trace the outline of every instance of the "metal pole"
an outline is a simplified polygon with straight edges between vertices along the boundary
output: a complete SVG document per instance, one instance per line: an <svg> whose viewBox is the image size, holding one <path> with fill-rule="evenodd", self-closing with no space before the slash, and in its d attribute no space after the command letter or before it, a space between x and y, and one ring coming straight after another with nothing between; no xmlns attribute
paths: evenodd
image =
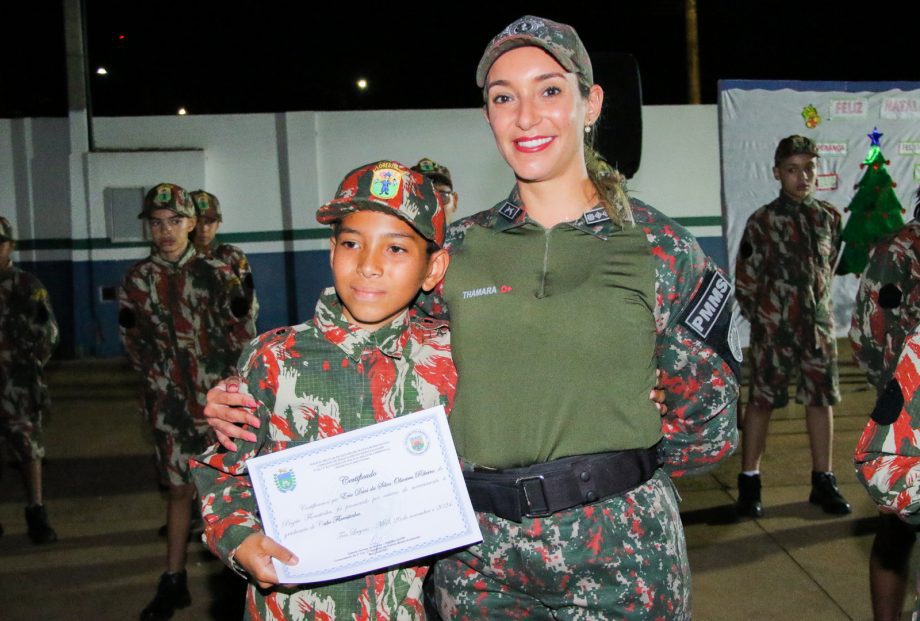
<svg viewBox="0 0 920 621"><path fill-rule="evenodd" d="M87 63L85 16L84 7L82 0L64 0L64 15L66 62L68 87L68 108L71 114L76 113L85 115L89 151L94 151L94 142L92 122L92 111L89 74Z"/></svg>
<svg viewBox="0 0 920 621"><path fill-rule="evenodd" d="M699 48L697 16L696 0L685 0L686 18L687 57L688 85L688 103L693 104L700 104Z"/></svg>

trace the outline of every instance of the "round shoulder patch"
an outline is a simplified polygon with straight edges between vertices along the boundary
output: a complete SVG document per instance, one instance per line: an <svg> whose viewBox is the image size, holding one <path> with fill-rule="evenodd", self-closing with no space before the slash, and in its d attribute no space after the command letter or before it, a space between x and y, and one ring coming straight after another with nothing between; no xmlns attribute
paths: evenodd
<svg viewBox="0 0 920 621"><path fill-rule="evenodd" d="M739 332L738 328L739 314L736 309L732 311L727 340L731 353L737 362L741 363L743 359L742 349L741 345Z"/></svg>

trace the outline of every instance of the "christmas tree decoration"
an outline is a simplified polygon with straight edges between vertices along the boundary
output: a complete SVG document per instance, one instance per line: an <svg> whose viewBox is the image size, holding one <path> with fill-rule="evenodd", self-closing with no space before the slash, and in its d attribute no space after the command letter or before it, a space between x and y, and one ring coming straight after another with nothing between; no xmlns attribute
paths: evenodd
<svg viewBox="0 0 920 621"><path fill-rule="evenodd" d="M900 229L904 222L902 216L904 211L893 190L896 186L886 168L889 162L882 153L880 141L883 134L876 128L867 136L871 141L869 151L860 168L865 170L863 177L854 187L857 191L846 210L850 215L842 233L845 247L837 269L838 274L861 274L867 265L869 251L883 237Z"/></svg>

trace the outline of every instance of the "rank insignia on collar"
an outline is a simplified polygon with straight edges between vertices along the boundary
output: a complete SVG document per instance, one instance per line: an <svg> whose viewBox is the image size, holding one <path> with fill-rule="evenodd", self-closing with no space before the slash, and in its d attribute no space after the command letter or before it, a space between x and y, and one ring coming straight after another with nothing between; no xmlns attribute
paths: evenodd
<svg viewBox="0 0 920 621"><path fill-rule="evenodd" d="M510 202L506 201L502 205L499 209L499 213L505 218L510 221L514 221L518 216L521 212L521 209Z"/></svg>
<svg viewBox="0 0 920 621"><path fill-rule="evenodd" d="M603 207L597 207L584 213L583 216L585 224L592 225L603 223L611 220L610 216Z"/></svg>

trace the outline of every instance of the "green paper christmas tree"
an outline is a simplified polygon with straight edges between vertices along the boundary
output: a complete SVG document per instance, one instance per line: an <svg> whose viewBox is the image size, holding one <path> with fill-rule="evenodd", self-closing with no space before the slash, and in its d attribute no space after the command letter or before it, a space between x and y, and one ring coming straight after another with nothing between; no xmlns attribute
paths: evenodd
<svg viewBox="0 0 920 621"><path fill-rule="evenodd" d="M874 128L873 132L867 135L872 142L866 158L860 166L866 171L862 179L854 188L858 190L846 210L851 213L842 233L845 246L837 271L838 274L861 274L867 265L869 251L883 237L899 229L904 224L902 216L903 209L893 190L896 186L886 168L890 162L885 159L880 147L880 138L884 135Z"/></svg>

